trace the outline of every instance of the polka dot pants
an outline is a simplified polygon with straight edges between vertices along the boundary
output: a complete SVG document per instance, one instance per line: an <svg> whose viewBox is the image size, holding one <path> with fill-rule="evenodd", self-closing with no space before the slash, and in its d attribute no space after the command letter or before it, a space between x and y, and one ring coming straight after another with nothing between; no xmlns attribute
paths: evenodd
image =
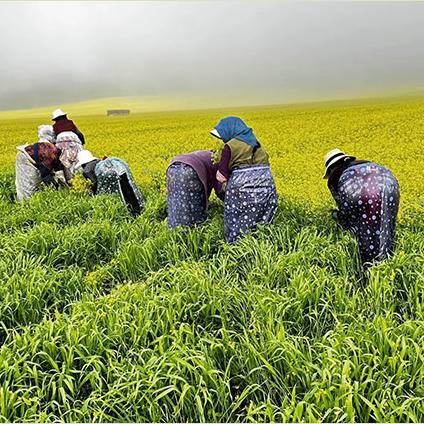
<svg viewBox="0 0 424 424"><path fill-rule="evenodd" d="M394 249L396 222L400 197L399 185L396 179L390 171L384 167L373 163L366 163L353 166L344 171L340 178L337 202L339 209L338 217L342 226L353 233L357 237L362 263L368 265L375 261L381 261L388 257Z"/></svg>
<svg viewBox="0 0 424 424"><path fill-rule="evenodd" d="M169 228L173 229L177 226L193 226L196 224L204 222L207 218L205 189L196 172L191 166L180 163L175 163L168 168L167 175L167 196L168 222Z"/></svg>
<svg viewBox="0 0 424 424"><path fill-rule="evenodd" d="M99 162L96 166L95 171L97 179L97 194L119 194L123 202L132 214L137 215L143 210L143 197L136 184L129 167L123 160L114 157L110 157Z"/></svg>
<svg viewBox="0 0 424 424"><path fill-rule="evenodd" d="M230 242L234 242L244 233L251 229L255 228L257 224L271 222L277 210L277 195L274 180L270 170L269 166L254 166L235 169L230 177L225 194L224 209L224 228L226 241Z"/></svg>

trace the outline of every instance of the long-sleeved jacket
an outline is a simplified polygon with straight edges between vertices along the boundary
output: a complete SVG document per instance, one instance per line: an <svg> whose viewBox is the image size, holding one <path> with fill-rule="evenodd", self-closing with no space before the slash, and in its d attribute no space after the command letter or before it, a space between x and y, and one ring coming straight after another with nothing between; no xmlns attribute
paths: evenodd
<svg viewBox="0 0 424 424"><path fill-rule="evenodd" d="M245 142L235 139L233 139L226 143L222 152L218 168L219 172L227 179L230 177L232 170L238 167L243 166L265 165L269 165L269 160L268 155L264 148L260 144L254 148Z"/></svg>

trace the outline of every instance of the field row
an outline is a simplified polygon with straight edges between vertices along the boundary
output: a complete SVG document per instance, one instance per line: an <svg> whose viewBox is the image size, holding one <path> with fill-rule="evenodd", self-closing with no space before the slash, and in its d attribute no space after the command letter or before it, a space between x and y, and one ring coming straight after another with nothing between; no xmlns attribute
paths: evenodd
<svg viewBox="0 0 424 424"><path fill-rule="evenodd" d="M0 352L1 416L7 420L126 421L233 421L242 420L323 421L422 421L424 417L422 385L424 358L420 347L424 341L422 300L424 295L424 259L423 226L421 213L410 211L399 227L398 251L391 260L372 269L368 281L360 281L355 242L335 226L325 209L312 211L283 199L275 223L231 246L222 241L222 205L213 202L210 221L198 229L169 232L165 219L165 196L153 190L147 194L146 212L134 221L129 219L118 199L106 196L88 198L80 193L43 191L23 206L9 201L12 177L4 177L0 189L2 302L1 313L3 346Z"/></svg>

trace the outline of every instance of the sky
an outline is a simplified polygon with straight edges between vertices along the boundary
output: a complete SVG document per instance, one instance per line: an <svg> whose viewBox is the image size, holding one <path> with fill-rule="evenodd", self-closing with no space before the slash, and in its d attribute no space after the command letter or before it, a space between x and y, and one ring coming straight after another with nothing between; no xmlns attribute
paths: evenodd
<svg viewBox="0 0 424 424"><path fill-rule="evenodd" d="M26 2L0 1L0 109L25 108L111 96L221 96L225 98L238 98L245 103L288 103L302 101L374 96L424 90L424 2L304 1L204 1L126 1Z"/></svg>

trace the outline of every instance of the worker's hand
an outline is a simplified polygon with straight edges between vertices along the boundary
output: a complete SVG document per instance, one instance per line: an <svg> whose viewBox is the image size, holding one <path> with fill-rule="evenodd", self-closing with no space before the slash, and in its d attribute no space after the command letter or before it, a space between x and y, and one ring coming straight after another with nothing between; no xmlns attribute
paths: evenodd
<svg viewBox="0 0 424 424"><path fill-rule="evenodd" d="M59 187L68 186L68 184L65 178L64 172L62 171L56 171L53 176L53 178L58 188Z"/></svg>
<svg viewBox="0 0 424 424"><path fill-rule="evenodd" d="M226 183L227 182L227 178L218 170L216 174L217 181L221 183L222 184Z"/></svg>

